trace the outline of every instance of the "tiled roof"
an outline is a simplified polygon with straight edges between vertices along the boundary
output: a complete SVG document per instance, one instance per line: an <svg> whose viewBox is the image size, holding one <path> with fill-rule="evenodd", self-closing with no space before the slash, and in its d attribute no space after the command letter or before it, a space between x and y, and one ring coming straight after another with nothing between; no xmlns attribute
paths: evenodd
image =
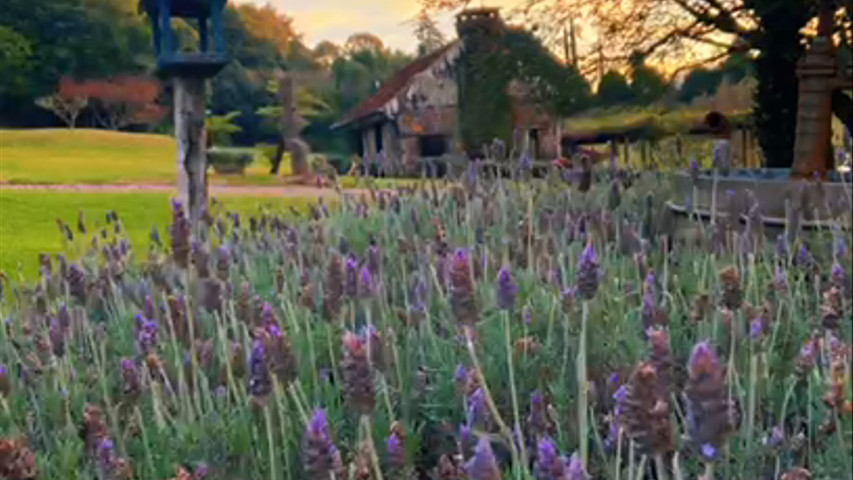
<svg viewBox="0 0 853 480"><path fill-rule="evenodd" d="M409 82L417 74L425 70L457 43L452 42L436 50L413 61L405 66L384 83L376 93L364 101L335 124L332 128L338 128L367 116L379 110L396 96Z"/></svg>

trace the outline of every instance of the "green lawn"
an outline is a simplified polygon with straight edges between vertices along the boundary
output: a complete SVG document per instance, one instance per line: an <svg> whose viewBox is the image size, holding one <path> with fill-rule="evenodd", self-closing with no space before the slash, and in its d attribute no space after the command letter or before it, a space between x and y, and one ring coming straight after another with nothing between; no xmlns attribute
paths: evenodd
<svg viewBox="0 0 853 480"><path fill-rule="evenodd" d="M105 224L104 216L107 211L112 209L116 211L138 254L145 251L149 243L149 233L153 225L158 227L163 241L167 241L165 228L170 219L169 195L165 193L85 193L63 192L23 191L0 189L0 267L12 280L33 279L37 273L37 259L39 252L56 253L63 251L63 244L57 226L56 219L61 219L75 227L78 212L82 211L91 232L85 239L76 239L75 247L80 248L90 239L92 231ZM226 209L247 213L256 212L263 206L282 209L291 206L302 209L315 199L265 197L257 198L227 196L218 198Z"/></svg>
<svg viewBox="0 0 853 480"><path fill-rule="evenodd" d="M122 132L88 129L33 129L29 130L0 130L0 182L24 184L119 184L142 183L170 183L174 181L175 171L175 140L167 135ZM244 184L273 185L279 179L268 174L268 166L257 160L247 171L245 175L218 176L211 171L210 182L217 184ZM282 173L289 173L289 168L285 165Z"/></svg>

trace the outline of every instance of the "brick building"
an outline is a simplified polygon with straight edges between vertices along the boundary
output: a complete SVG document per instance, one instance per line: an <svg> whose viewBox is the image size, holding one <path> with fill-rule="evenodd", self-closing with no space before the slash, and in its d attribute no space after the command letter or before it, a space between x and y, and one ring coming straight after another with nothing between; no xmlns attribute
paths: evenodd
<svg viewBox="0 0 853 480"><path fill-rule="evenodd" d="M506 28L496 8L467 9L457 16L456 24L459 37L441 48L415 60L403 68L382 85L374 95L367 99L332 127L349 132L354 138L357 151L368 165L378 161L386 168L405 171L414 169L418 158L437 157L448 154L463 156L464 150L458 131L458 91L456 68L459 60L464 53L462 37L475 28L496 31ZM556 158L560 123L526 100L529 91L521 81L511 81L508 88L513 129L535 158L551 159Z"/></svg>

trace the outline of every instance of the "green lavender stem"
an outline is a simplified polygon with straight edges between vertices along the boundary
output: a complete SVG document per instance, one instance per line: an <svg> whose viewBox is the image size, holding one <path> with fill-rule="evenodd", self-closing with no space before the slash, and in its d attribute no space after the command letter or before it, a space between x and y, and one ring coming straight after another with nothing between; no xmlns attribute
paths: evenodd
<svg viewBox="0 0 853 480"><path fill-rule="evenodd" d="M519 432L521 431L519 411L515 379L512 348L511 344L510 321L508 312L504 310L503 314L505 335L505 344L507 356L507 364L508 368L510 389L514 420L514 431ZM525 448L522 448L520 452L522 465L527 465Z"/></svg>
<svg viewBox="0 0 853 480"><path fill-rule="evenodd" d="M272 426L272 421L270 412L270 408L268 405L264 407L264 415L268 448L270 475L270 480L277 480L277 471L275 457L276 457Z"/></svg>
<svg viewBox="0 0 853 480"><path fill-rule="evenodd" d="M588 396L588 388L586 359L586 342L587 328L589 313L589 304L585 299L582 303L582 320L577 359L578 404L577 412L578 416L579 448L582 465L586 470L588 463L588 418L587 414Z"/></svg>
<svg viewBox="0 0 853 480"><path fill-rule="evenodd" d="M668 476L666 467L665 463L661 454L655 454L654 459L657 475L658 480L668 480Z"/></svg>
<svg viewBox="0 0 853 480"><path fill-rule="evenodd" d="M505 436L510 448L511 455L514 463L518 462L520 457L511 431L502 418L498 410L486 381L477 355L474 346L471 331L466 329L466 346L472 362L485 397L486 402L491 414L495 421L501 434Z"/></svg>
<svg viewBox="0 0 853 480"><path fill-rule="evenodd" d="M747 411L747 420L746 433L747 451L750 451L752 444L755 419L755 412L757 391L758 375L758 353L754 351L750 357L749 374L748 406Z"/></svg>
<svg viewBox="0 0 853 480"><path fill-rule="evenodd" d="M375 480L383 480L381 469L372 434L371 421L369 415L361 415L361 421L363 428L366 442L367 442L369 452L372 466L374 471L374 476Z"/></svg>
<svg viewBox="0 0 853 480"><path fill-rule="evenodd" d="M623 432L621 426L617 430L617 436L616 457L614 475L615 480L620 480L621 472L622 443L622 434Z"/></svg>

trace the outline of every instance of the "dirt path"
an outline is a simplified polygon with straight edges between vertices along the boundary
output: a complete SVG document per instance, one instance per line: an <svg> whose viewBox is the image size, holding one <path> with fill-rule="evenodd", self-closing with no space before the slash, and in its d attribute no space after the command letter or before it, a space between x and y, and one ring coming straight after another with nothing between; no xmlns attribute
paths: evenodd
<svg viewBox="0 0 853 480"><path fill-rule="evenodd" d="M231 195L240 196L275 197L292 198L333 198L339 195L333 188L320 188L302 185L275 186L209 185L209 192L210 196L226 196ZM79 184L70 185L8 184L0 184L0 190L56 191L63 192L90 193L119 193L142 192L174 192L174 186L162 184ZM357 195L367 191L362 189L346 189L344 193Z"/></svg>

